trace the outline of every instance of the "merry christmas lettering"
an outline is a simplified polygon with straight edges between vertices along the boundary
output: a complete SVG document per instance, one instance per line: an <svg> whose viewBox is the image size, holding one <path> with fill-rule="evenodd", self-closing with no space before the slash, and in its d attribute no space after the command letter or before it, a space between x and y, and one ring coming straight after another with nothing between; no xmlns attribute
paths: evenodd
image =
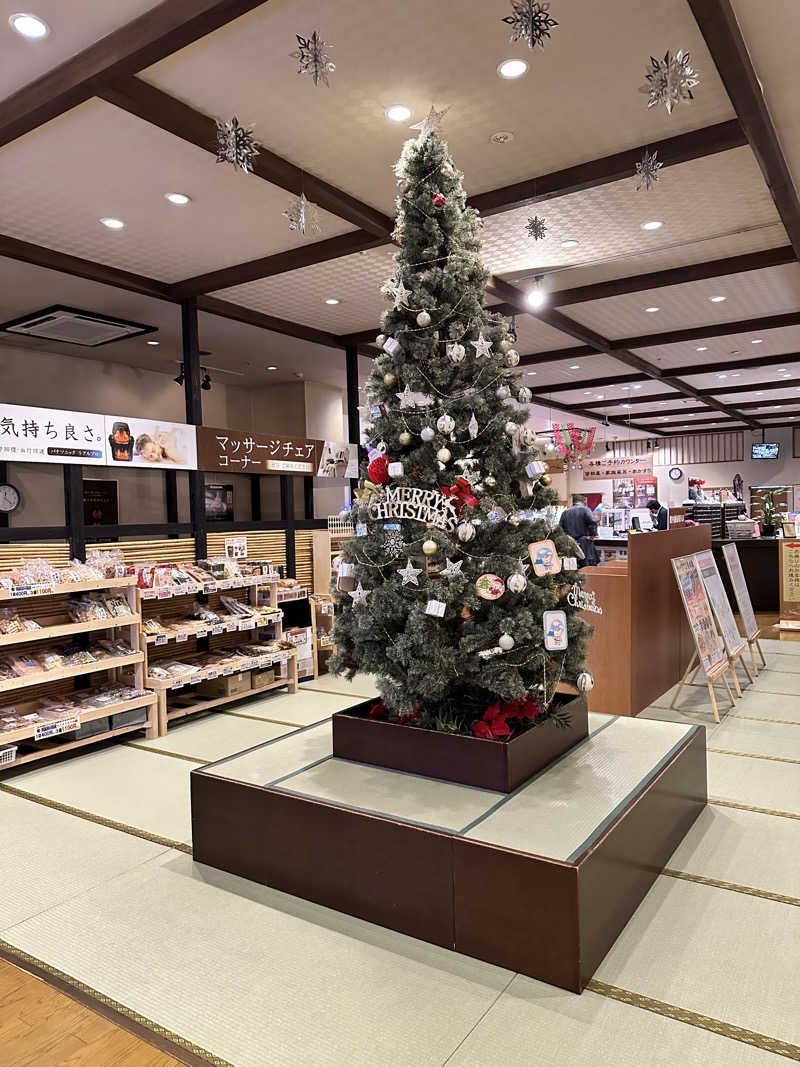
<svg viewBox="0 0 800 1067"><path fill-rule="evenodd" d="M454 530L459 519L453 503L435 490L426 490L408 487L387 488L382 498L373 498L369 506L369 514L371 519L411 519L427 523L447 531Z"/></svg>
<svg viewBox="0 0 800 1067"><path fill-rule="evenodd" d="M577 585L573 585L570 590L567 596L568 603L579 610L596 613L602 615L604 609L596 603L596 593L593 591L589 591Z"/></svg>

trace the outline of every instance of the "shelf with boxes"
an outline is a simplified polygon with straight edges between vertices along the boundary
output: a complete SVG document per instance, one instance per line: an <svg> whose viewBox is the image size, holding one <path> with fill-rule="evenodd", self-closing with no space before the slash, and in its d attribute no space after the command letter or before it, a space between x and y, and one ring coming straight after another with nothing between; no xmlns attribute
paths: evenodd
<svg viewBox="0 0 800 1067"><path fill-rule="evenodd" d="M44 560L35 559L0 577L0 599L9 602L0 607L0 768L6 769L127 733L144 730L149 738L157 735L156 696L144 687L144 654L141 649L138 608L133 578L105 578L100 570L75 562L58 571Z"/></svg>

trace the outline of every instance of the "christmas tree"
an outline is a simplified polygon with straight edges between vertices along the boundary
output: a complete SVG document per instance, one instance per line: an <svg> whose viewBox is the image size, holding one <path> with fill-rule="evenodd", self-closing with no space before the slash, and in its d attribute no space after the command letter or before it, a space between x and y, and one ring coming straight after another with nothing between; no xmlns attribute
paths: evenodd
<svg viewBox="0 0 800 1067"><path fill-rule="evenodd" d="M578 546L546 514L558 502L542 459L544 443L525 424L531 394L514 371L520 359L503 319L482 306L487 273L480 259L480 217L467 204L461 178L438 131L438 115L432 111L416 140L407 142L396 166L398 184L395 273L382 289L391 303L377 341L382 348L368 382L370 463L351 512L358 536L345 544L338 565L335 653L329 670L351 678L357 670L376 674L382 698L371 714L427 728L501 738L560 714L554 696L559 681L574 685L582 671L589 628L577 615L569 588L581 583Z"/></svg>

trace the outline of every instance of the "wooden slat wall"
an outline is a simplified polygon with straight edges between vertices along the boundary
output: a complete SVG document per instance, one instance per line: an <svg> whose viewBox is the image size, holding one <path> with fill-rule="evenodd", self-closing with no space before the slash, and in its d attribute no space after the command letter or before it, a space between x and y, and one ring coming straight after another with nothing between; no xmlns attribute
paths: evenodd
<svg viewBox="0 0 800 1067"><path fill-rule="evenodd" d="M195 543L193 538L183 538L179 539L147 540L129 540L112 543L106 543L90 546L89 550L107 551L121 549L125 563L175 562L173 563L190 562L195 561Z"/></svg>
<svg viewBox="0 0 800 1067"><path fill-rule="evenodd" d="M295 534L296 578L309 592L313 591L313 530L297 530Z"/></svg>
<svg viewBox="0 0 800 1067"><path fill-rule="evenodd" d="M70 551L68 542L20 542L0 545L0 570L12 570L26 560L34 558L44 558L54 566L59 567L66 567L70 560Z"/></svg>
<svg viewBox="0 0 800 1067"><path fill-rule="evenodd" d="M225 554L225 536L246 536L248 547L248 557L254 559L271 559L276 566L281 565L285 566L286 561L285 534L284 530L262 530L248 533L241 535L235 533L209 533L207 537L207 549L209 557Z"/></svg>

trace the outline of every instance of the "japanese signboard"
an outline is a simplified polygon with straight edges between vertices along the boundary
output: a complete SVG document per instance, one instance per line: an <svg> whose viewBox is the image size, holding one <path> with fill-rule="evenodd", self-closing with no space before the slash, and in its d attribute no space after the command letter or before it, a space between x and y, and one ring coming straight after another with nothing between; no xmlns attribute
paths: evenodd
<svg viewBox="0 0 800 1067"><path fill-rule="evenodd" d="M716 629L710 605L697 559L692 555L672 559L672 564L694 639L700 663L707 676L714 674L726 661L725 649Z"/></svg>
<svg viewBox="0 0 800 1067"><path fill-rule="evenodd" d="M352 444L293 437L289 435L267 435L238 430L207 427L197 427L197 467L201 470L231 473L266 474L296 473L324 477L356 477L358 473L358 447Z"/></svg>
<svg viewBox="0 0 800 1067"><path fill-rule="evenodd" d="M590 480L624 478L633 478L637 476L652 475L653 471L653 458L651 454L636 456L622 456L618 457L608 456L583 460L583 477Z"/></svg>
<svg viewBox="0 0 800 1067"><path fill-rule="evenodd" d="M695 553L705 588L723 637L729 657L737 655L746 644L739 632L712 550L708 549Z"/></svg>
<svg viewBox="0 0 800 1067"><path fill-rule="evenodd" d="M737 547L735 543L727 543L722 549L737 603L738 609L744 625L746 638L751 639L757 636L759 629L750 597Z"/></svg>
<svg viewBox="0 0 800 1067"><path fill-rule="evenodd" d="M800 617L800 542L784 539L779 542L780 548L780 615L781 623L785 620L796 622Z"/></svg>
<svg viewBox="0 0 800 1067"><path fill-rule="evenodd" d="M105 433L107 440L108 465L126 465L197 470L196 443L196 428L192 425L171 423L120 416L105 416Z"/></svg>
<svg viewBox="0 0 800 1067"><path fill-rule="evenodd" d="M15 405L2 403L0 407L0 462L37 462L67 464L106 465L105 428L103 415Z"/></svg>

